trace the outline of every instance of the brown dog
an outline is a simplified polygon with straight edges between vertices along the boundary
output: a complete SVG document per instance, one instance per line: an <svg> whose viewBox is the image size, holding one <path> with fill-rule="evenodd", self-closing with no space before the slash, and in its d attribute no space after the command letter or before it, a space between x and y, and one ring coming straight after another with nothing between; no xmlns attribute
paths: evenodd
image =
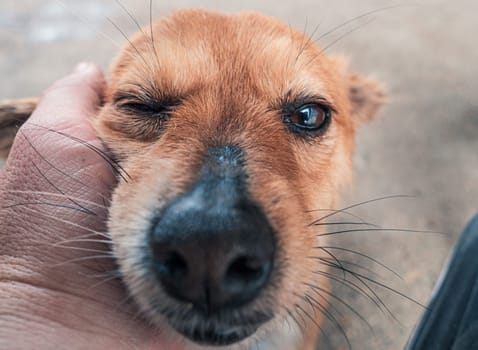
<svg viewBox="0 0 478 350"><path fill-rule="evenodd" d="M350 180L355 128L360 122L373 116L384 98L377 84L348 72L342 60L329 57L307 37L274 19L256 14L225 15L209 12L192 10L178 12L156 23L149 36L149 29L135 35L114 62L102 110L93 122L99 136L130 177L128 184L120 178L112 200L109 219L109 232L124 281L143 313L159 327L169 327L190 342L192 349L209 346L267 349L313 349L320 330L321 314L328 298L326 278L315 272L326 270L318 258L328 255L317 248L324 244L324 238L312 223L317 217L311 212L320 208L334 208L341 187ZM13 120L26 119L36 101L17 103L7 102L0 107L0 127L10 129L2 135L13 135Z"/></svg>

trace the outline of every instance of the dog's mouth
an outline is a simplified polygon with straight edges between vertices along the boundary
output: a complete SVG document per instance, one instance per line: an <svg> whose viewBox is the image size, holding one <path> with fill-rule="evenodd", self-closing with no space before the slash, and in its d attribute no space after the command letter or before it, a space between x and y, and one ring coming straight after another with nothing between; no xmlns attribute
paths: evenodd
<svg viewBox="0 0 478 350"><path fill-rule="evenodd" d="M257 331L258 326L243 326L219 327L214 326L198 326L194 328L174 328L182 335L197 344L207 346L225 346L234 344L246 339Z"/></svg>
<svg viewBox="0 0 478 350"><path fill-rule="evenodd" d="M241 342L256 333L260 327L272 319L274 315L272 311L268 311L262 310L251 313L238 310L223 311L218 314L206 316L203 312L193 309L186 312L182 312L180 317L171 312L163 313L171 327L175 329L180 334L191 341L199 345L208 346L226 346Z"/></svg>

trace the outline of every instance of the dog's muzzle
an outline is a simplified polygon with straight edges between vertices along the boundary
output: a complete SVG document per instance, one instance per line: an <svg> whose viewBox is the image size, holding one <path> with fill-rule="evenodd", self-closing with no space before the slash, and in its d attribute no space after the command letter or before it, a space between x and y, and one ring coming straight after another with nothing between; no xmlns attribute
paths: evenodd
<svg viewBox="0 0 478 350"><path fill-rule="evenodd" d="M276 241L273 230L261 208L249 197L247 189L247 177L244 168L244 155L240 148L235 146L222 146L208 151L196 182L184 194L170 202L161 212L151 230L151 246L153 254L155 273L162 287L170 297L187 305L191 305L197 315L206 321L239 310L255 300L269 283L274 264ZM241 329L240 325L235 325L222 331L224 337L213 330L219 327L211 327L211 330L189 332L185 335L197 342L202 343L221 345L238 341L252 333L250 324ZM267 319L255 320L253 331ZM175 326L180 332L185 333L180 327Z"/></svg>

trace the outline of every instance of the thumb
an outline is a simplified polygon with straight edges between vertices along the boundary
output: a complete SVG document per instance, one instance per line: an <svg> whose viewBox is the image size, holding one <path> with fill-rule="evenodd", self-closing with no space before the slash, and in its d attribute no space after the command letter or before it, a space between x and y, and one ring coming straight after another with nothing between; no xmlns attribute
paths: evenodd
<svg viewBox="0 0 478 350"><path fill-rule="evenodd" d="M54 83L51 87L47 89L38 106L28 121L32 123L41 125L45 127L52 127L56 130L73 128L79 132L79 136L85 136L92 137L94 133L88 122L88 118L95 115L100 106L105 83L104 76L97 66L89 63L80 63L70 75Z"/></svg>
<svg viewBox="0 0 478 350"><path fill-rule="evenodd" d="M95 116L100 106L105 83L104 77L99 68L92 64L83 63L77 66L73 73L55 83L47 89L38 106L30 118L19 131L2 174L2 182L7 183L9 188L19 190L25 189L46 192L60 192L66 194L72 193L76 195L80 195L86 200L92 200L95 193L108 194L115 181L108 158L104 153L103 145L97 137L88 119ZM88 183L89 191L82 189L84 183Z"/></svg>

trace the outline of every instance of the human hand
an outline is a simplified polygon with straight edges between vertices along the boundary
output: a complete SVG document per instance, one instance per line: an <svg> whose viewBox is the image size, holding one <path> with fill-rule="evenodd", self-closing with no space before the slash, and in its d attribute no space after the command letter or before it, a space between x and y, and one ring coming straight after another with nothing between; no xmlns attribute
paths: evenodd
<svg viewBox="0 0 478 350"><path fill-rule="evenodd" d="M104 81L102 73L94 65L82 64L71 74L48 89L38 107L29 120L19 131L9 157L0 177L0 349L171 349L175 348L139 317L119 278L106 231L106 223L109 198L115 182L116 163L105 154L105 150L87 120L99 110Z"/></svg>

